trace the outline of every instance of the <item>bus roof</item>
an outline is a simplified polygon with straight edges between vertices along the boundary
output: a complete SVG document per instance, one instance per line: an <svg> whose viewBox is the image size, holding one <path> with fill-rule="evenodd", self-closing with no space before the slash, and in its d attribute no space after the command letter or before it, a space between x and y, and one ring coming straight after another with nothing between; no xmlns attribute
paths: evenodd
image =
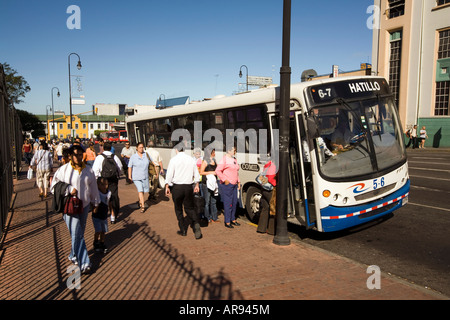
<svg viewBox="0 0 450 320"><path fill-rule="evenodd" d="M200 113L206 111L220 110L247 105L254 105L272 103L279 99L279 94L280 86L253 90L235 95L215 98L199 102L192 102L188 104L175 106L163 109L154 109L148 112L126 117L125 122L133 122L143 120L165 118L178 115L194 113ZM297 98L301 101L304 101L303 92L305 88L312 86L340 81L345 81L359 79L385 79L381 77L371 76L349 76L345 77L314 80L291 85L291 98Z"/></svg>

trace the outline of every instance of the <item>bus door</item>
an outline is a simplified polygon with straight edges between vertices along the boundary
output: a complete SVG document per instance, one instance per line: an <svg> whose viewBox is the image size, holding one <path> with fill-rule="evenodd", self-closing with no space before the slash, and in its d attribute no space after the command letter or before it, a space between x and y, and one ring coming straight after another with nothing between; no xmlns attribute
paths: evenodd
<svg viewBox="0 0 450 320"><path fill-rule="evenodd" d="M295 212L295 216L300 223L308 229L312 228L316 226L316 217L314 207L314 196L312 178L311 162L309 154L309 148L307 142L306 130L304 124L302 111L297 111L295 112L291 112L290 121L290 128L291 136L289 148L290 152L290 180L293 192L293 201Z"/></svg>

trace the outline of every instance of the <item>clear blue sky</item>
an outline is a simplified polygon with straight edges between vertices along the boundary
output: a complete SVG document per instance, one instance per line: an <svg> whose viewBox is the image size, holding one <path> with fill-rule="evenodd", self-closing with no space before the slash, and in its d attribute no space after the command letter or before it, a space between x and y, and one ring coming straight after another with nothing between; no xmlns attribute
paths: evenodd
<svg viewBox="0 0 450 320"><path fill-rule="evenodd" d="M92 0L0 0L2 38L0 42L0 63L6 62L28 81L31 88L23 102L15 107L37 114L45 114L46 106L51 104L51 89L56 86L61 90L61 98L54 97L55 109L69 112L68 55L74 51L80 55L83 67L81 71L76 70L77 58L71 57L71 73L82 75L86 106L73 106L73 114L91 110L94 103L115 103L153 105L161 94L168 98L188 95L194 101L220 94L231 95L245 79L238 76L240 66L246 64L250 76L271 76L278 85L282 60L282 0L157 0L138 1ZM291 57L292 83L300 82L301 73L307 69L314 69L320 74L331 73L332 65L337 63L342 71L357 70L361 62L371 62L372 31L365 25L371 14L366 13L373 0L308 1L292 0ZM66 23L71 14L65 12L70 5L78 5L81 11L81 30L68 30Z"/></svg>

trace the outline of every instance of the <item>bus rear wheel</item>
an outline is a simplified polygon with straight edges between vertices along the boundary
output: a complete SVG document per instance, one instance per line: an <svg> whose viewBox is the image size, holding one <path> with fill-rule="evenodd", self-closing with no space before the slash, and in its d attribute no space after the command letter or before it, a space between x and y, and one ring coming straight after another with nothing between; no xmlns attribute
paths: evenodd
<svg viewBox="0 0 450 320"><path fill-rule="evenodd" d="M246 197L246 208L248 217L251 222L257 223L259 219L261 209L262 193L260 189L252 186L248 189Z"/></svg>

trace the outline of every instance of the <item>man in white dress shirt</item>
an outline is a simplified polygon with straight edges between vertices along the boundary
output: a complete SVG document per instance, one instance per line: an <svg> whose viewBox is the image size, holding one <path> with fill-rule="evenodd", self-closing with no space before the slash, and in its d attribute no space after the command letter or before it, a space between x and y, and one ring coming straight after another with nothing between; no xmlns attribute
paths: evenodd
<svg viewBox="0 0 450 320"><path fill-rule="evenodd" d="M175 147L177 155L170 160L166 174L166 181L165 190L166 196L172 195L173 203L174 201L175 212L180 230L176 233L186 237L187 230L187 226L191 225L196 239L201 239L202 235L198 216L195 211L194 198L194 193L199 192L200 175L196 166L196 165L191 156L184 153L184 144L180 143ZM186 213L186 218L183 214L183 206ZM194 189L193 184L195 184Z"/></svg>

